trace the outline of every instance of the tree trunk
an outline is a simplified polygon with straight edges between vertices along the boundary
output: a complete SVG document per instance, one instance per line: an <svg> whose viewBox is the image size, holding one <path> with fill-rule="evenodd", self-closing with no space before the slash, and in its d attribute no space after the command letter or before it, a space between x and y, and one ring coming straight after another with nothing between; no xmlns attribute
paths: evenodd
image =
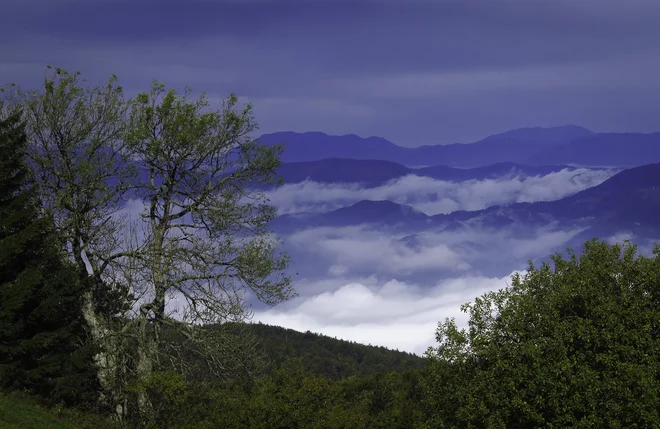
<svg viewBox="0 0 660 429"><path fill-rule="evenodd" d="M100 385L99 404L102 409L114 410L114 418L119 421L123 421L127 411L126 402L119 393L116 383L116 378L119 374L118 354L120 351L118 345L117 338L110 329L102 315L97 313L94 298L94 289L99 286L98 280L92 278L82 257L82 248L74 240L73 247L73 252L80 274L80 281L88 283L82 298L81 309L83 317L93 342L100 349L93 357L97 373L97 379Z"/></svg>
<svg viewBox="0 0 660 429"><path fill-rule="evenodd" d="M118 365L117 352L118 352L117 341L101 316L97 314L94 307L93 294L92 290L88 290L83 294L82 313L87 326L94 343L98 345L101 350L94 355L94 362L97 372L97 378L101 389L99 401L102 408L114 409L115 414L114 418L122 422L127 411L125 401L121 399L115 383L115 379L120 369Z"/></svg>
<svg viewBox="0 0 660 429"><path fill-rule="evenodd" d="M154 360L156 353L155 349L157 345L153 336L149 334L148 316L150 304L141 305L138 326L137 364L136 366L138 381L142 383L146 382L153 371L154 364ZM146 422L154 417L153 412L153 408L143 384L138 390L137 394L138 410L140 414L140 419Z"/></svg>

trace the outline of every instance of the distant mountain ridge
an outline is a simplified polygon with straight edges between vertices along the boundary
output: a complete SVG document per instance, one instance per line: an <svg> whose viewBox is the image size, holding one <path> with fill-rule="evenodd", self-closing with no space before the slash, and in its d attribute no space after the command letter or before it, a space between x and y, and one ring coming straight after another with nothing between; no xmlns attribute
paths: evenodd
<svg viewBox="0 0 660 429"><path fill-rule="evenodd" d="M386 182L412 174L423 177L452 182L462 182L472 180L480 180L518 177L541 176L567 169L572 171L576 168L566 165L540 166L531 166L505 162L474 168L462 169L444 166L435 166L413 169L391 161L363 159L328 158L316 161L283 163L278 169L278 175L283 178L285 183L297 183L307 180L323 183L359 183L365 187L372 187L382 185Z"/></svg>
<svg viewBox="0 0 660 429"><path fill-rule="evenodd" d="M462 211L432 216L433 223L446 223L459 222L476 219L498 226L515 223L532 225L541 223L587 221L590 226L620 228L624 227L641 229L648 228L655 230L660 229L660 163L654 163L621 171L600 184L559 200L533 203L518 203L503 207L497 206L473 212Z"/></svg>
<svg viewBox="0 0 660 429"><path fill-rule="evenodd" d="M338 136L333 136L318 132L297 133L293 132L281 132L261 135L260 142L267 145L286 143L286 148L282 158L283 162L295 162L316 161L326 158L371 159L395 162L409 167L416 166L443 165L453 167L468 168L479 167L504 162L536 165L563 164L577 164L591 166L631 167L652 162L660 162L660 133L645 134L639 133L595 133L585 128L573 125L557 127L517 129L490 136L473 143L460 143L412 148L399 146L381 137L363 138L353 134Z"/></svg>

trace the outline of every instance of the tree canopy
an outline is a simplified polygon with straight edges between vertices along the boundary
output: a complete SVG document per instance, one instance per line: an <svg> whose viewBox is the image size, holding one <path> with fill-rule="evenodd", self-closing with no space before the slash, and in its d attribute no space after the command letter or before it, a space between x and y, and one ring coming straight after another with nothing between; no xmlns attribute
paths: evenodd
<svg viewBox="0 0 660 429"><path fill-rule="evenodd" d="M429 427L464 427L503 428L544 427L621 428L654 427L658 424L660 407L660 258L657 246L652 257L639 256L634 245L612 245L595 240L587 243L580 256L570 250L567 260L558 254L538 268L531 264L526 274L513 276L511 285L503 290L488 293L463 308L470 316L468 329L458 329L453 319L440 323L437 332L438 346L427 351L430 361L427 397L428 406L436 410Z"/></svg>

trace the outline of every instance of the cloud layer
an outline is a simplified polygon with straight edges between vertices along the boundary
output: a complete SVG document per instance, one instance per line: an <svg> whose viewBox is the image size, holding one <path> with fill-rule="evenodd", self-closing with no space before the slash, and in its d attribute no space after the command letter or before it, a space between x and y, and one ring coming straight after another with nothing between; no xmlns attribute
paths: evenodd
<svg viewBox="0 0 660 429"><path fill-rule="evenodd" d="M446 280L425 288L392 279L381 284L369 278L355 280L332 289L293 301L282 307L255 313L254 321L282 326L304 332L308 330L343 339L421 354L430 346L434 345L434 334L437 323L448 317L455 317L458 324L465 325L468 317L459 311L461 305L488 291L505 287L510 276L503 278L465 277Z"/></svg>
<svg viewBox="0 0 660 429"><path fill-rule="evenodd" d="M378 187L365 189L356 184L323 184L309 181L293 184L286 184L269 193L270 202L277 207L280 214L288 214L300 212L325 212L353 204L361 200L388 200L401 204L409 205L428 215L447 213L459 210L479 210L495 205L504 205L519 202L529 202L557 200L601 183L613 175L613 171L578 169L573 171L564 170L546 175L522 178L509 178L497 180L470 181L461 183L453 183L420 176L409 175Z"/></svg>
<svg viewBox="0 0 660 429"><path fill-rule="evenodd" d="M298 298L271 309L257 309L253 320L286 327L303 332L307 330L338 338L422 354L430 346L435 346L435 327L446 318L455 318L459 327L467 327L468 315L460 311L460 306L487 292L509 286L511 273L524 273L524 264L509 263L509 267L519 267L509 274L495 276L475 275L476 269L468 269L454 276L424 283L402 280L399 274L407 267L416 269L431 259L423 255L435 254L437 265L461 260L466 254L454 253L450 259L442 260L441 255L447 253L452 244L466 238L472 238L486 244L476 256L482 261L495 260L498 254L519 261L546 256L569 245L579 231L557 231L547 230L522 238L505 231L494 232L474 231L454 236L443 234L427 234L417 258L414 253L407 254L399 246L399 241L376 231L367 231L352 228L341 231L324 231L329 235L342 235L341 239L325 239L322 230L304 232L310 251L315 248L321 253L327 251L328 260L346 264L341 274L317 280L302 279L293 283L301 294ZM348 273L365 263L372 275L352 278ZM606 239L611 244L636 237L628 233L620 233ZM651 241L643 241L639 252L650 257L652 247ZM302 240L299 234L293 240Z"/></svg>
<svg viewBox="0 0 660 429"><path fill-rule="evenodd" d="M473 227L457 231L439 231L431 230L412 235L392 234L381 230L360 226L341 228L313 228L297 232L284 238L285 247L293 256L295 268L305 276L317 278L363 275L390 276L405 281L466 275L502 275L514 269L524 268L528 260L538 260L562 248L585 229L577 228L569 230L556 229L551 225L545 228L497 230Z"/></svg>
<svg viewBox="0 0 660 429"><path fill-rule="evenodd" d="M541 228L529 229L522 226L496 230L470 226L460 230L442 231L433 229L410 235L362 226L339 228L310 228L283 237L286 249L291 252L294 264L291 272L298 297L273 308L267 308L248 295L248 301L253 304L254 320L304 331L309 331L368 344L379 345L420 354L433 344L436 324L448 317L455 317L460 325L465 325L468 316L460 312L460 305L488 291L505 287L512 271L525 269L527 260L537 261L572 244L586 232L583 228L559 229L552 225ZM529 178L525 180L487 181L454 185L453 195L463 195L466 202L475 201L476 196L491 197L495 194L513 196L555 195L563 191L560 186L583 187L586 182L605 179L594 172L583 171L576 175L567 175L563 172L541 178ZM375 191L390 195L405 195L421 187L420 196L433 187L424 188L419 177L408 177ZM318 201L345 198L346 192L358 193L369 192L348 186L317 189ZM140 202L131 201L120 212L135 220L144 207ZM180 296L174 296L168 305L168 310L181 309L185 303ZM611 243L634 237L624 231L608 238ZM647 242L641 250L648 255L650 248ZM436 190L443 182L432 182Z"/></svg>

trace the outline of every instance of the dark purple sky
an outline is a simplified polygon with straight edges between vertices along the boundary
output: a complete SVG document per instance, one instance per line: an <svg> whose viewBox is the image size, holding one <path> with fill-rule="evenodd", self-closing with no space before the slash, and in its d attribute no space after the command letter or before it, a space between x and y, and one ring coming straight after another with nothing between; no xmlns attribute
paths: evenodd
<svg viewBox="0 0 660 429"><path fill-rule="evenodd" d="M129 94L147 89L153 77L179 88L187 85L218 100L233 92L253 102L262 133L286 130L382 136L404 146L472 141L510 128L575 124L597 131L660 131L660 0L137 0L0 0L0 85L14 81L29 87L40 83L46 63L81 72L91 81L100 82L114 72Z"/></svg>

